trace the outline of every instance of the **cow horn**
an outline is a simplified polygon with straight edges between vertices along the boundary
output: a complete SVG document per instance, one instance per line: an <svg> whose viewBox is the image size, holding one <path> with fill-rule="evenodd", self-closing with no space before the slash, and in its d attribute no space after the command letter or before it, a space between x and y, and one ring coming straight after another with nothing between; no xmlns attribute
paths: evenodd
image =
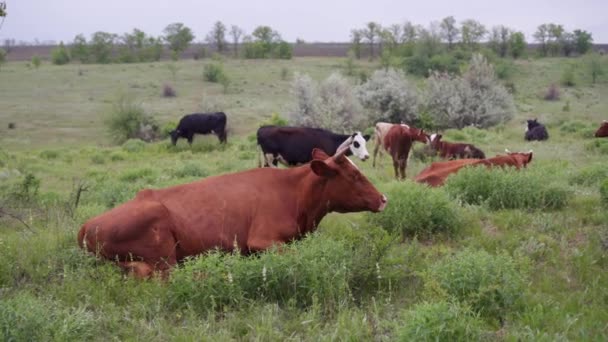
<svg viewBox="0 0 608 342"><path fill-rule="evenodd" d="M351 143L353 142L354 138L351 136L343 142L337 149L335 155L337 155L339 151L340 151L343 149L347 149L349 148Z"/></svg>
<svg viewBox="0 0 608 342"><path fill-rule="evenodd" d="M349 150L350 146L350 144L349 144L345 146L340 146L337 150L333 157L335 159L339 158L343 155Z"/></svg>
<svg viewBox="0 0 608 342"><path fill-rule="evenodd" d="M511 153L509 149L507 148L505 148L505 152L507 153Z"/></svg>
<svg viewBox="0 0 608 342"><path fill-rule="evenodd" d="M526 153L533 153L533 149L531 149Z"/></svg>
<svg viewBox="0 0 608 342"><path fill-rule="evenodd" d="M608 120L603 120L604 123L608 123Z"/></svg>

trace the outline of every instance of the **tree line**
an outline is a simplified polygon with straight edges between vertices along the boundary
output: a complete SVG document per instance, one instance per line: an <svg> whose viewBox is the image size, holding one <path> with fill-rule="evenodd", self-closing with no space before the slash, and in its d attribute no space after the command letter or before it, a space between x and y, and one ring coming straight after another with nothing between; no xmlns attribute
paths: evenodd
<svg viewBox="0 0 608 342"><path fill-rule="evenodd" d="M54 64L65 64L71 61L79 61L83 63L125 63L159 61L166 48L174 60L179 59L180 55L191 45L195 38L193 31L182 23L172 23L165 27L162 36L154 37L136 28L131 32L120 35L101 31L93 33L89 40L82 34L77 35L67 48L62 41L58 47L51 51L51 59ZM229 29L221 22L217 21L204 39L207 45L219 53L232 55L236 57L251 58L271 58L290 59L292 55L292 46L282 39L280 33L268 26L259 26L249 35L241 28L233 24ZM204 57L209 53L203 45L195 54L195 58Z"/></svg>

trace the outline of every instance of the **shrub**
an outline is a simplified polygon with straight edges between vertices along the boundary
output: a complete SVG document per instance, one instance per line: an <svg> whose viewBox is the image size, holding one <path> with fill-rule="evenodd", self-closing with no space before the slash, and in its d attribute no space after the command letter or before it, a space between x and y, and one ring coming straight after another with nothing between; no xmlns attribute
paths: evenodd
<svg viewBox="0 0 608 342"><path fill-rule="evenodd" d="M261 122L259 126L271 125L276 126L286 126L288 125L288 121L277 113L272 113L271 117L265 121Z"/></svg>
<svg viewBox="0 0 608 342"><path fill-rule="evenodd" d="M407 81L403 72L392 69L386 70L378 70L373 73L369 80L356 88L356 93L357 97L364 107L372 111L372 116L367 119L372 122L381 121L414 123L418 118L418 97L416 88Z"/></svg>
<svg viewBox="0 0 608 342"><path fill-rule="evenodd" d="M145 147L145 142L139 139L129 139L122 145L122 149L128 152L135 153L143 151Z"/></svg>
<svg viewBox="0 0 608 342"><path fill-rule="evenodd" d="M55 159L59 156L59 152L54 150L45 150L40 153L40 157L46 159L50 160Z"/></svg>
<svg viewBox="0 0 608 342"><path fill-rule="evenodd" d="M238 254L224 254L217 251L184 262L183 266L173 271L168 290L168 304L175 308L184 308L188 307L200 312L221 309L228 306L238 307L252 300L262 300L281 303L292 303L300 307L308 307L316 303L322 303L321 307L331 310L350 300L349 289L352 279L352 269L350 263L354 252L343 242L326 239L313 235L299 242L283 246L283 253L273 250L262 253L257 257L245 257Z"/></svg>
<svg viewBox="0 0 608 342"><path fill-rule="evenodd" d="M205 81L215 83L220 82L220 81L224 76L225 78L225 73L222 64L218 63L209 63L204 66L203 77Z"/></svg>
<svg viewBox="0 0 608 342"><path fill-rule="evenodd" d="M63 44L63 42L62 41L58 47L51 50L51 59L53 63L57 65L61 65L69 63L70 59L70 56L68 51Z"/></svg>
<svg viewBox="0 0 608 342"><path fill-rule="evenodd" d="M24 202L30 202L34 201L38 198L38 194L41 182L34 174L27 172L22 181L16 185L10 197L12 197L19 201Z"/></svg>
<svg viewBox="0 0 608 342"><path fill-rule="evenodd" d="M163 86L162 97L177 97L176 92L172 86L168 84L164 84Z"/></svg>
<svg viewBox="0 0 608 342"><path fill-rule="evenodd" d="M559 87L555 84L551 84L547 90L544 96L544 99L548 101L556 101L560 99L560 92Z"/></svg>
<svg viewBox="0 0 608 342"><path fill-rule="evenodd" d="M494 126L511 119L516 111L512 96L496 78L493 68L481 55L475 54L472 59L469 68L462 77L434 72L427 80L426 109L433 118L435 123L442 128L461 128L471 125L484 128Z"/></svg>
<svg viewBox="0 0 608 342"><path fill-rule="evenodd" d="M601 201L606 205L608 205L608 178L605 178L601 184L600 187L600 193Z"/></svg>
<svg viewBox="0 0 608 342"><path fill-rule="evenodd" d="M470 306L477 313L488 319L497 319L502 321L507 313L516 308L523 292L526 276L525 271L518 268L514 260L508 254L492 255L483 250L477 250L465 249L453 255L446 256L422 275L425 281L425 290L428 296L433 297L438 296L452 298Z"/></svg>
<svg viewBox="0 0 608 342"><path fill-rule="evenodd" d="M156 175L153 169L147 168L139 168L135 169L130 169L123 172L119 177L120 180L124 182L132 183L140 179L143 179L149 182L153 181Z"/></svg>
<svg viewBox="0 0 608 342"><path fill-rule="evenodd" d="M41 60L39 56L38 55L34 55L33 57L32 55L31 61L32 65L37 69L39 68L41 64Z"/></svg>
<svg viewBox="0 0 608 342"><path fill-rule="evenodd" d="M223 74L220 78L219 82L222 86L224 95L225 94L227 94L229 90L230 86L232 82L230 78L225 74Z"/></svg>
<svg viewBox="0 0 608 342"><path fill-rule="evenodd" d="M309 76L296 74L292 83L292 92L295 101L290 111L290 121L296 125L301 125L311 127L319 127L340 132L352 132L362 121L360 105L355 97L353 89L346 78L337 73L333 73L326 79L317 86Z"/></svg>
<svg viewBox="0 0 608 342"><path fill-rule="evenodd" d="M387 192L387 196L390 200L390 204L382 213L368 214L368 220L373 224L377 224L390 232L399 233L402 237L418 235L427 238L434 234L444 234L451 235L460 231L464 225L464 221L457 207L442 189L431 189L424 185L407 181L394 186Z"/></svg>
<svg viewBox="0 0 608 342"><path fill-rule="evenodd" d="M535 172L530 170L502 169L498 168L490 169L483 167L471 167L462 169L456 174L449 177L445 185L446 190L451 196L469 204L485 204L492 210L505 209L562 209L567 204L571 194L567 189L560 185L551 183L542 169Z"/></svg>
<svg viewBox="0 0 608 342"><path fill-rule="evenodd" d="M118 143L122 143L129 139L137 138L148 141L152 141L158 137L158 127L153 117L145 112L141 104L136 103L130 95L121 94L117 101L113 103L111 111L105 121L110 136Z"/></svg>
<svg viewBox="0 0 608 342"><path fill-rule="evenodd" d="M199 165L192 163L188 163L183 165L176 170L173 171L173 175L178 178L191 177L204 177L208 176L207 172L200 167Z"/></svg>
<svg viewBox="0 0 608 342"><path fill-rule="evenodd" d="M573 67L566 67L562 73L560 81L562 85L567 87L571 87L575 85L575 79Z"/></svg>
<svg viewBox="0 0 608 342"><path fill-rule="evenodd" d="M608 154L608 139L595 139L585 145L586 150L594 152L605 155Z"/></svg>
<svg viewBox="0 0 608 342"><path fill-rule="evenodd" d="M403 326L398 329L399 341L460 341L464 342L481 340L483 333L483 321L476 315L469 311L470 309L456 302L451 302L442 301L433 303L422 303L414 306L403 315Z"/></svg>
<svg viewBox="0 0 608 342"><path fill-rule="evenodd" d="M608 171L604 164L594 164L583 167L574 174L570 176L569 180L570 184L574 184L587 186L596 185L600 183L603 180L608 177Z"/></svg>

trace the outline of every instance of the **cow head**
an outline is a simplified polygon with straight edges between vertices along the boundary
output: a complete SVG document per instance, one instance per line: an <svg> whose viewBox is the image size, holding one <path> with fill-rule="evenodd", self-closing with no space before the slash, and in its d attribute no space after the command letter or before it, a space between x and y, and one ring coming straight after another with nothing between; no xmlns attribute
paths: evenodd
<svg viewBox="0 0 608 342"><path fill-rule="evenodd" d="M409 134L412 140L413 141L417 141L425 144L429 143L429 136L425 133L423 129L419 129L414 127L409 126Z"/></svg>
<svg viewBox="0 0 608 342"><path fill-rule="evenodd" d="M527 120L527 131L532 129L532 128L536 127L540 125L540 122L539 124L536 118L535 119L531 119Z"/></svg>
<svg viewBox="0 0 608 342"><path fill-rule="evenodd" d="M596 137L608 137L608 121L606 120L604 120L599 129L596 131L595 136Z"/></svg>
<svg viewBox="0 0 608 342"><path fill-rule="evenodd" d="M170 134L172 144L175 146L179 137L180 132L179 129L174 129L176 130L172 130L169 134Z"/></svg>
<svg viewBox="0 0 608 342"><path fill-rule="evenodd" d="M309 165L311 169L317 176L326 179L324 191L323 200L327 202L330 211L345 212L351 212L366 211L379 212L383 210L387 203L387 198L377 190L369 180L364 176L353 162L349 158L344 155L348 148L339 149L333 157L330 157L321 150L314 148L312 154L313 159Z"/></svg>
<svg viewBox="0 0 608 342"><path fill-rule="evenodd" d="M350 137L339 146L337 150L339 150L343 147L348 146L352 154L357 157L364 161L369 158L369 154L366 148L366 141L370 139L370 135L363 135L358 131L353 133Z"/></svg>
<svg viewBox="0 0 608 342"><path fill-rule="evenodd" d="M429 145L434 149L438 149L440 144L441 138L442 140L442 135L440 134L431 134L429 140Z"/></svg>
<svg viewBox="0 0 608 342"><path fill-rule="evenodd" d="M505 149L505 152L514 160L516 164L515 165L518 169L522 167L526 167L532 160L533 156L533 150L529 150L528 152L511 152L507 149Z"/></svg>

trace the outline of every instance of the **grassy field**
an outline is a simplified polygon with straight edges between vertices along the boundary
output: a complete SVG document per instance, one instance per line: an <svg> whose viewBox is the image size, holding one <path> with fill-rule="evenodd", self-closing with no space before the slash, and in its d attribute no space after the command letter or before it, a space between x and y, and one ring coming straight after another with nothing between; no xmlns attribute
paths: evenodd
<svg viewBox="0 0 608 342"><path fill-rule="evenodd" d="M258 165L254 135L259 124L275 113L285 115L292 99L288 86L295 71L309 74L318 81L343 68L344 59L300 58L289 61L223 61L232 83L226 94L220 85L202 81L203 61L187 61L120 65L44 65L37 70L20 61L3 65L0 75L0 207L10 214L0 215L0 334L3 340L297 340L498 340L553 341L557 340L606 341L608 337L608 209L600 198L600 184L608 179L608 142L595 139L591 134L608 112L608 77L603 77L594 85L581 59L548 59L516 61L510 81L514 86L518 114L510 123L488 130L467 129L446 131L444 140L472 142L490 156L505 150L534 150L534 161L522 172L495 172L489 176L463 172L443 189L429 189L410 182L394 182L391 164L386 156L379 168L373 169L370 162L355 161L378 188L389 195L389 207L384 214L331 214L323 220L317 233L291 246L293 253L269 252L255 258L212 254L193 260L174 271L169 281L138 281L124 277L116 267L79 251L75 234L85 220L133 197L138 190L191 182L202 177L248 169ZM108 137L103 120L119 93L132 93L161 124L176 122L185 113L219 108L229 115L229 144L220 147L215 137L196 137L192 148L182 141L175 148L166 140L149 144L133 140L116 147ZM524 120L535 117L547 125L551 139L546 142L524 142ZM564 70L574 66L576 86L562 87L559 101L545 101L542 97L551 83L558 84ZM410 179L428 164L411 158L407 171ZM164 98L159 95L165 82L177 90L176 98ZM85 185L78 208L73 209L77 185ZM363 61L357 67L368 72L379 66Z"/></svg>

